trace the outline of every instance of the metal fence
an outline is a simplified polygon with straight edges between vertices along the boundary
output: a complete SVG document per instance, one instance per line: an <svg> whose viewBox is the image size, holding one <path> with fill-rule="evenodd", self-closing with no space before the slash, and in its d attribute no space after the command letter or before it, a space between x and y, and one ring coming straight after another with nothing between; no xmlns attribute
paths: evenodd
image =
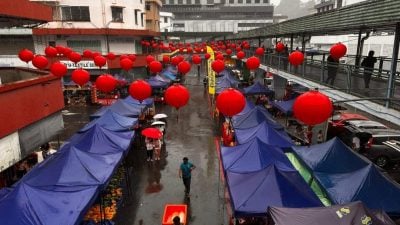
<svg viewBox="0 0 400 225"><path fill-rule="evenodd" d="M302 65L295 67L288 62L288 58L281 54L273 53L265 53L260 59L262 64L278 70L293 74L329 87L333 89L340 90L347 93L358 96L361 98L367 98L381 105L387 105L395 109L400 109L400 75L398 72L395 77L394 94L393 98L387 99L387 95L389 87L388 79L390 71L382 68L383 67L374 68L372 73L371 80L369 84L369 88L365 88L364 77L364 69L350 64L339 63L333 85L331 82L327 82L328 74L328 64L326 60L327 56L322 55L321 59L316 59L313 57L306 57ZM254 51L247 51L246 55L252 55Z"/></svg>

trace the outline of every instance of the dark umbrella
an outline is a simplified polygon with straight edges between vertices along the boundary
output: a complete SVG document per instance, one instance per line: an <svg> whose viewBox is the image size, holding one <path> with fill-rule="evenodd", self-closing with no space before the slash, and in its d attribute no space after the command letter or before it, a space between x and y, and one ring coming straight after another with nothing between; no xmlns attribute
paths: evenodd
<svg viewBox="0 0 400 225"><path fill-rule="evenodd" d="M162 132L160 130L156 128L150 127L151 128L146 128L143 130L142 130L141 134L146 137L156 139L158 139L162 137Z"/></svg>

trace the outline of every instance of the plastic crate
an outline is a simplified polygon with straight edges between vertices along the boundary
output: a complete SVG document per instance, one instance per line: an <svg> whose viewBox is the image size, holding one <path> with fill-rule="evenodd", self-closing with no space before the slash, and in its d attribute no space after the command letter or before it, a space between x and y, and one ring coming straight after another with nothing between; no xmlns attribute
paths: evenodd
<svg viewBox="0 0 400 225"><path fill-rule="evenodd" d="M187 205L183 204L166 204L164 208L164 213L162 219L162 225L172 225L173 223L172 221L175 216L179 216L181 220L179 221L184 225L186 225L187 215Z"/></svg>

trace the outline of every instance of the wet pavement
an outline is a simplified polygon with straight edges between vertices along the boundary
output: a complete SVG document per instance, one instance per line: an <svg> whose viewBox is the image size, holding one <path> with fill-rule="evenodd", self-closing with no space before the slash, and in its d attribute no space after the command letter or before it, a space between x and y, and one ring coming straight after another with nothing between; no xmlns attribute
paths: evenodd
<svg viewBox="0 0 400 225"><path fill-rule="evenodd" d="M224 206L221 198L223 194L220 190L221 186L219 174L219 162L216 151L212 120L208 107L208 96L204 92L202 80L195 75L187 75L185 85L190 91L190 102L178 111L166 105L156 105L156 113L164 113L168 115L165 140L166 146L162 153L161 161L147 162L144 147L135 145L127 159L127 163L131 165L131 181L133 194L129 197L130 201L126 201L124 207L119 211L116 221L116 225L156 225L161 224L165 204L188 204L188 224L193 225L216 224L223 224ZM192 173L191 194L190 198L185 198L182 180L178 176L178 169L180 164L185 156L197 167Z"/></svg>

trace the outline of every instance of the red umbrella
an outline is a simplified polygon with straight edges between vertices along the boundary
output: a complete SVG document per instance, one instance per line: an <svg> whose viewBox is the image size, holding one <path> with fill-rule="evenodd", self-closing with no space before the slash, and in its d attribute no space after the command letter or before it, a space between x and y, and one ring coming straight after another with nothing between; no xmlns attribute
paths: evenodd
<svg viewBox="0 0 400 225"><path fill-rule="evenodd" d="M141 134L146 137L156 139L158 139L162 137L162 132L160 130L156 128L150 127L151 128L146 128L143 130L142 130Z"/></svg>

